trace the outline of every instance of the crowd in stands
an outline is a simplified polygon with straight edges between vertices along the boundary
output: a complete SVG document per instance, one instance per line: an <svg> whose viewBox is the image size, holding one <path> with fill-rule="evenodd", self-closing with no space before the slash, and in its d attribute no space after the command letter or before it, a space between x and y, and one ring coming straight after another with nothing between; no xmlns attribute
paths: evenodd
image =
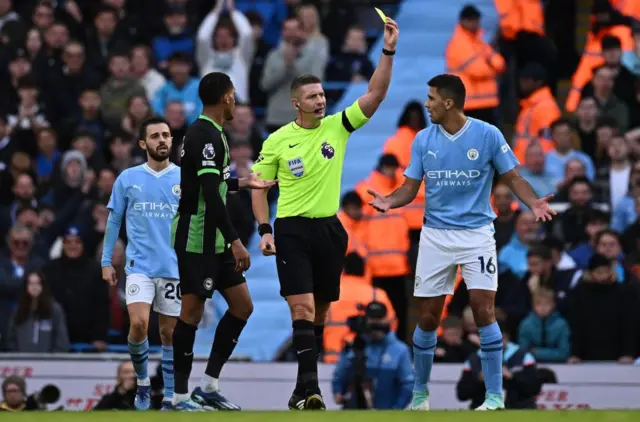
<svg viewBox="0 0 640 422"><path fill-rule="evenodd" d="M135 138L142 120L157 114L167 118L174 136L172 160L179 164L179 148L188 124L196 119L202 107L196 91L200 76L216 70L230 75L236 87L238 103L233 120L225 128L230 140L232 173L246 176L268 133L296 117L289 95L290 82L298 75L311 73L327 81L350 83L369 79L375 67L368 56L369 38L357 22L355 2L326 0L276 0L267 16L250 8L242 13L239 0L104 0L96 1L0 0L0 236L6 240L0 254L0 343L4 351L51 352L78 350L78 343L93 351L106 351L110 344L125 343L124 273L126 236L123 232L112 257L121 282L113 289L101 280L99 259L108 212L106 205L119 172L146 159ZM446 51L446 71L461 76L467 89L466 114L502 127L522 165L520 171L539 196L555 193L554 208L560 213L552 223L543 225L498 180L493 192L498 263L499 277L497 304L505 313L509 339L542 362L576 362L592 360L631 362L640 355L640 284L640 86L640 12L628 2L595 0L583 55L573 75L566 101L561 109L557 49L546 33L543 3L494 0L501 19L498 37L490 42L482 36L480 11L471 4L463 9ZM380 215L368 206L367 188L387 195L402 183L414 135L428 124L421 100L409 101L371 174L343 196L340 218L350 236L340 301L332 305L323 359L335 363L350 334L345 320L373 300L384 303L399 339L405 341L413 325L411 295L425 201L423 189L409 206ZM458 276L455 296L448 298L435 361L463 362L478 349L479 341L463 280ZM249 195L241 192L229 196L230 215L245 245L255 231ZM518 98L518 117L510 119L506 107ZM158 332L151 333L150 343L159 343Z"/></svg>
<svg viewBox="0 0 640 422"><path fill-rule="evenodd" d="M368 41L364 30L356 24L354 5L332 1L303 2L298 0L274 1L268 13L261 13L248 2L237 1L248 7L243 14L234 0L98 1L0 0L0 237L5 240L0 255L0 342L3 350L26 352L62 352L81 344L86 350L105 351L109 344L126 344L127 320L124 301L125 230L113 255L120 282L115 289L102 282L98 260L108 214L106 206L118 173L147 159L136 139L140 125L146 118L159 114L169 121L174 140L172 160L179 163L180 145L188 124L196 120L202 109L197 90L200 77L212 71L229 73L238 92L234 119L225 127L230 141L232 174L246 176L270 129L296 118L290 105L289 86L295 76L311 73L324 79L325 72L338 82L361 81L371 76L373 65L367 57ZM230 214L243 242L248 243L255 229L248 192L229 195ZM157 331L149 339L158 343ZM339 28L326 22L343 23Z"/></svg>

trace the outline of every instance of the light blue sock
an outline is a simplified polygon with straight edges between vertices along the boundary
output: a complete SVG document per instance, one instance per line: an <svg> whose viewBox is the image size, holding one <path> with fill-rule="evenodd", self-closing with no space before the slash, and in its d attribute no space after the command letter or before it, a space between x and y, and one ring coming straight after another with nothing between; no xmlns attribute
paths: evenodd
<svg viewBox="0 0 640 422"><path fill-rule="evenodd" d="M164 399L172 399L174 394L174 376L173 353L173 346L166 346L162 345L162 370L164 385Z"/></svg>
<svg viewBox="0 0 640 422"><path fill-rule="evenodd" d="M128 347L131 358L138 380L148 380L147 363L148 359L149 347L148 339L146 337L145 340L139 344L135 344L128 340Z"/></svg>
<svg viewBox="0 0 640 422"><path fill-rule="evenodd" d="M503 395L503 391L502 387L503 383L502 371L503 361L503 340L501 332L497 322L495 322L489 325L478 329L480 338L481 358L481 362L485 385L487 394Z"/></svg>
<svg viewBox="0 0 640 422"><path fill-rule="evenodd" d="M436 331L424 331L417 325L413 337L414 364L415 378L413 391L419 392L428 391L428 383L431 372L437 340Z"/></svg>

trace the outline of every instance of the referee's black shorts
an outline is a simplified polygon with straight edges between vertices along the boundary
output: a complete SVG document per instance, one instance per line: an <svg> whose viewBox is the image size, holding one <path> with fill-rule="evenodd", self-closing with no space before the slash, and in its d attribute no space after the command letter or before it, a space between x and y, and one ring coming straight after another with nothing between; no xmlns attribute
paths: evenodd
<svg viewBox="0 0 640 422"><path fill-rule="evenodd" d="M301 294L313 293L316 300L331 302L339 300L341 274L343 270L348 241L348 236L339 219L335 216L324 218L289 217L276 219L274 230L277 268L281 289L280 293L284 297Z"/></svg>
<svg viewBox="0 0 640 422"><path fill-rule="evenodd" d="M211 298L215 290L222 291L246 282L243 273L235 271L235 259L229 249L223 253L217 254L200 254L182 251L176 251L181 288L182 294L193 294L203 299L207 299Z"/></svg>

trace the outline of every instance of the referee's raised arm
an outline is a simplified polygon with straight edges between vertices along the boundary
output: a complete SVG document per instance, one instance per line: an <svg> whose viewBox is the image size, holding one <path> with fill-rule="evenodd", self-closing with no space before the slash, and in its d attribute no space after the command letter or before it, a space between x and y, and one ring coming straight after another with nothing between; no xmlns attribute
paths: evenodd
<svg viewBox="0 0 640 422"><path fill-rule="evenodd" d="M364 115L368 118L372 117L386 96L387 91L390 84L393 65L393 58L399 34L399 29L397 23L390 18L387 17L384 30L384 44L381 57L375 71L370 80L367 92L357 100Z"/></svg>

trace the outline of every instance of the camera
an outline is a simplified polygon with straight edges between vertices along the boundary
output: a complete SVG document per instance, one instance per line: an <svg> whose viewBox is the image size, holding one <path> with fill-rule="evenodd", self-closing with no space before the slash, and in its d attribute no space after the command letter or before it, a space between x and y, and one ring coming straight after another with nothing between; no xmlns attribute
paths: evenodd
<svg viewBox="0 0 640 422"><path fill-rule="evenodd" d="M387 308L383 303L374 301L365 306L360 303L357 307L358 311L363 312L364 310L364 315L357 315L347 318L346 324L350 330L357 335L368 334L375 326L369 323L369 319L381 319L387 317Z"/></svg>
<svg viewBox="0 0 640 422"><path fill-rule="evenodd" d="M354 399L344 408L363 409L371 409L373 406L373 393L372 382L367 375L367 359L365 350L367 342L364 338L376 329L376 324L370 323L370 319L384 319L387 315L387 307L382 303L374 301L365 306L360 303L357 308L359 312L364 312L364 314L352 316L347 319L347 326L355 335L353 342L347 345L347 349L353 352L352 364L353 370L353 376L350 382Z"/></svg>
<svg viewBox="0 0 640 422"><path fill-rule="evenodd" d="M52 384L49 384L44 386L41 390L27 397L27 408L41 410L47 410L47 405L55 403L59 400L60 396L60 391L58 387ZM63 407L61 406L54 410L59 410Z"/></svg>

